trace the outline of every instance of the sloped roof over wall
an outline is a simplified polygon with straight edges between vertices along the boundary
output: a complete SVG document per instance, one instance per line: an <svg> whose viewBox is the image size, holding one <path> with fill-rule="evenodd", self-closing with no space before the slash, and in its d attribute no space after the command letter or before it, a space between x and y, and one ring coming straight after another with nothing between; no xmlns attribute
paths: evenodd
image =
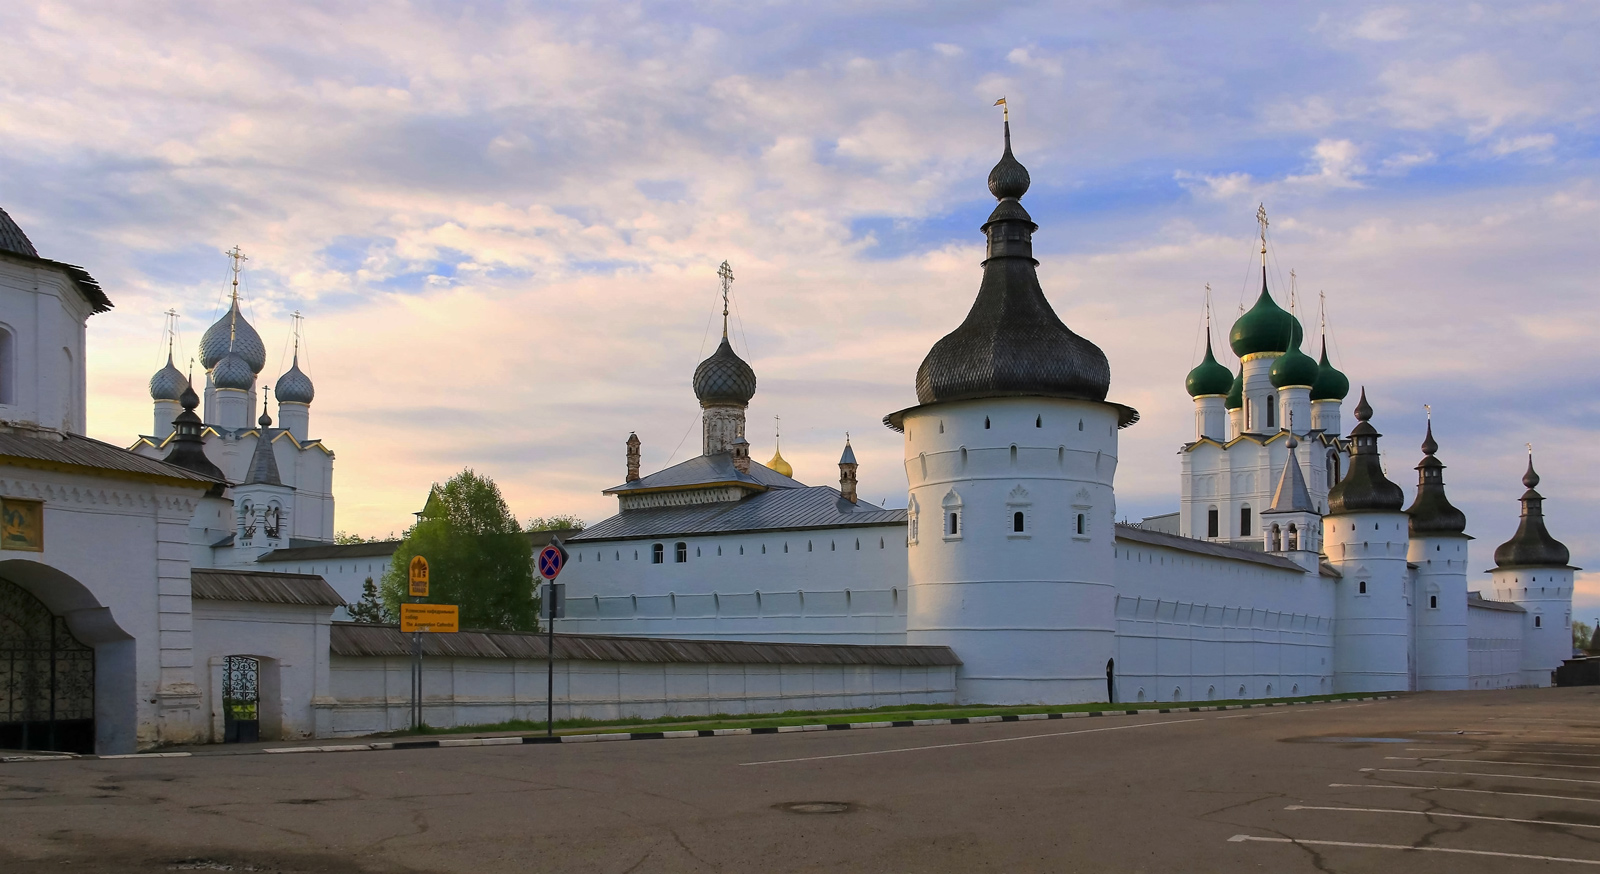
<svg viewBox="0 0 1600 874"><path fill-rule="evenodd" d="M1174 549L1218 558L1249 562L1304 573L1304 568L1287 558L1213 542L1150 530L1117 523L1115 527L1116 540Z"/></svg>
<svg viewBox="0 0 1600 874"><path fill-rule="evenodd" d="M905 509L884 509L863 501L855 504L845 501L837 490L827 486L777 488L747 497L739 501L627 510L587 528L569 539L569 543L762 531L800 530L880 525L905 525L907 516Z"/></svg>
<svg viewBox="0 0 1600 874"><path fill-rule="evenodd" d="M0 463L10 463L23 467L44 467L64 466L90 469L109 475L133 479L181 480L207 486L216 482L210 478L164 461L145 457L113 445L80 435L46 429L29 430L16 427L0 433Z"/></svg>
<svg viewBox="0 0 1600 874"><path fill-rule="evenodd" d="M554 636L556 659L649 663L686 663L923 666L953 666L962 664L950 647L934 646L810 644L625 637L559 633ZM424 655L475 658L544 659L548 652L547 635L539 633L466 631L423 635ZM395 626L333 622L330 643L333 656L411 656L410 637Z"/></svg>
<svg viewBox="0 0 1600 874"><path fill-rule="evenodd" d="M205 600L265 603L292 605L338 607L345 606L344 600L321 576L317 575L210 569L191 569L192 597Z"/></svg>
<svg viewBox="0 0 1600 874"><path fill-rule="evenodd" d="M1507 612L1526 613L1526 609L1517 603L1497 601L1483 598L1480 592L1468 592L1468 608L1488 609Z"/></svg>

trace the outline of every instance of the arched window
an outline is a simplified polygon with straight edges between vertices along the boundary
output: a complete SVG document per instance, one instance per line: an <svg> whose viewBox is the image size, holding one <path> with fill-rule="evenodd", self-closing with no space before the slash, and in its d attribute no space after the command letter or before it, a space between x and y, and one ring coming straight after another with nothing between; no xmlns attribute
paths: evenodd
<svg viewBox="0 0 1600 874"><path fill-rule="evenodd" d="M951 536L959 534L959 512L953 511L948 514L948 532Z"/></svg>
<svg viewBox="0 0 1600 874"><path fill-rule="evenodd" d="M1082 513L1078 513L1076 516L1076 534L1081 535L1085 534L1086 528L1086 515Z"/></svg>
<svg viewBox="0 0 1600 874"><path fill-rule="evenodd" d="M1330 449L1327 454L1326 459L1326 469L1327 485L1330 489L1338 482L1340 474L1340 463L1338 451L1334 449Z"/></svg>
<svg viewBox="0 0 1600 874"><path fill-rule="evenodd" d="M1042 415L1040 416L1036 416L1036 428L1042 428Z"/></svg>
<svg viewBox="0 0 1600 874"><path fill-rule="evenodd" d="M1266 427L1269 429L1275 427L1275 406L1269 397L1266 402Z"/></svg>
<svg viewBox="0 0 1600 874"><path fill-rule="evenodd" d="M1535 615L1534 620L1534 628L1542 628L1542 616L1539 615Z"/></svg>
<svg viewBox="0 0 1600 874"><path fill-rule="evenodd" d="M1013 513L1013 531L1019 533L1024 532L1025 528L1024 512L1018 511Z"/></svg>
<svg viewBox="0 0 1600 874"><path fill-rule="evenodd" d="M1367 594L1367 581L1359 581L1358 586L1358 594Z"/></svg>
<svg viewBox="0 0 1600 874"><path fill-rule="evenodd" d="M664 562L664 544L660 543L656 543L651 546L652 563L659 564Z"/></svg>
<svg viewBox="0 0 1600 874"><path fill-rule="evenodd" d="M1217 507L1211 505L1207 512L1207 536L1211 538L1215 538L1219 536L1219 511Z"/></svg>
<svg viewBox="0 0 1600 874"><path fill-rule="evenodd" d="M1429 605L1430 609L1438 609L1438 595L1429 595Z"/></svg>
<svg viewBox="0 0 1600 874"><path fill-rule="evenodd" d="M1274 522L1270 530L1271 551L1277 552L1282 550L1282 533L1279 525Z"/></svg>
<svg viewBox="0 0 1600 874"><path fill-rule="evenodd" d="M1251 509L1248 505L1240 508L1240 527L1239 536L1243 537L1247 537L1251 535Z"/></svg>
<svg viewBox="0 0 1600 874"><path fill-rule="evenodd" d="M1290 523L1287 528L1287 548L1292 551L1300 549L1299 532L1296 524Z"/></svg>
<svg viewBox="0 0 1600 874"><path fill-rule="evenodd" d="M984 426L987 431L991 426L989 417L986 417Z"/></svg>

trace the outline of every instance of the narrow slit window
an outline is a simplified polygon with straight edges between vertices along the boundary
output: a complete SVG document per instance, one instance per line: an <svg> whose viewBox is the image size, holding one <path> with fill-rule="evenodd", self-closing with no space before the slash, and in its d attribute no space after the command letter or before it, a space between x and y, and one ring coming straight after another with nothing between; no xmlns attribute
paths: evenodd
<svg viewBox="0 0 1600 874"><path fill-rule="evenodd" d="M1217 508L1212 507L1207 510L1207 536L1212 538L1219 537L1219 512Z"/></svg>
<svg viewBox="0 0 1600 874"><path fill-rule="evenodd" d="M952 511L949 515L949 523L948 528L950 536L959 534L959 513Z"/></svg>
<svg viewBox="0 0 1600 874"><path fill-rule="evenodd" d="M1013 531L1019 533L1025 532L1025 518L1023 512L1018 511L1013 513Z"/></svg>
<svg viewBox="0 0 1600 874"><path fill-rule="evenodd" d="M1076 514L1076 534L1083 535L1086 529L1086 516L1082 513Z"/></svg>

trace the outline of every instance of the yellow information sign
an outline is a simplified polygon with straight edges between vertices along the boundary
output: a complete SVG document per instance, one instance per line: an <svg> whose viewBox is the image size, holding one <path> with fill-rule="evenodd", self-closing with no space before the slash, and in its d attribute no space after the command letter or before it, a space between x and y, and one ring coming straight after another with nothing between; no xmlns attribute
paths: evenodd
<svg viewBox="0 0 1600 874"><path fill-rule="evenodd" d="M459 632L459 607L454 605L418 604L401 604L401 632Z"/></svg>
<svg viewBox="0 0 1600 874"><path fill-rule="evenodd" d="M426 598L429 593L429 568L427 560L421 556L415 556L409 564L409 596Z"/></svg>

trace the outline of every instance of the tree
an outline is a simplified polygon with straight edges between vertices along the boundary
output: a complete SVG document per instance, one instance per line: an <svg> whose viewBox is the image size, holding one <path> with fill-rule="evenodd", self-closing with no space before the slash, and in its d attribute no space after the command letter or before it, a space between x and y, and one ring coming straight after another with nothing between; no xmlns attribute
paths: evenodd
<svg viewBox="0 0 1600 874"><path fill-rule="evenodd" d="M1573 646L1575 650L1588 651L1592 640L1593 628L1586 623L1575 620L1572 624Z"/></svg>
<svg viewBox="0 0 1600 874"><path fill-rule="evenodd" d="M375 536L367 537L339 529L335 534L333 542L338 545L350 545L368 543L378 543L396 539L392 531L387 538Z"/></svg>
<svg viewBox="0 0 1600 874"><path fill-rule="evenodd" d="M533 517L528 520L525 530L529 531L560 530L582 530L585 526L584 520L574 515L564 514L545 517Z"/></svg>
<svg viewBox="0 0 1600 874"><path fill-rule="evenodd" d="M370 624L388 624L395 621L380 599L378 590L371 576L364 580L362 596L358 602L347 606L352 621Z"/></svg>
<svg viewBox="0 0 1600 874"><path fill-rule="evenodd" d="M426 602L459 605L461 628L525 631L538 630L537 611L533 581L531 544L492 480L466 468L442 486L435 486L420 520L407 531L382 578L380 597L390 615L396 615L408 589L410 560L420 554L429 562L430 594Z"/></svg>

